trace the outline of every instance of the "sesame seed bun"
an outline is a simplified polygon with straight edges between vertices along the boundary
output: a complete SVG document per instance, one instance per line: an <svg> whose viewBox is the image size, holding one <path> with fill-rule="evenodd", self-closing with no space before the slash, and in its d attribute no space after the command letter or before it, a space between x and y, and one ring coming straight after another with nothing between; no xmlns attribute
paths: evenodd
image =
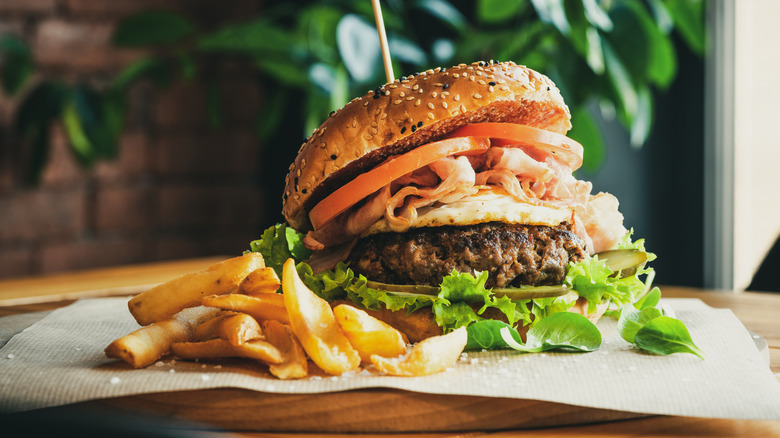
<svg viewBox="0 0 780 438"><path fill-rule="evenodd" d="M357 175L375 166L390 156L404 153L418 146L433 141L466 124L480 122L512 122L564 134L571 128L570 113L558 89L549 78L531 69L508 62L496 63L479 62L470 65L462 64L451 68L430 70L386 84L352 101L331 115L303 144L294 163L290 166L283 195L283 214L290 225L302 231L312 229L307 212L318 202Z"/></svg>

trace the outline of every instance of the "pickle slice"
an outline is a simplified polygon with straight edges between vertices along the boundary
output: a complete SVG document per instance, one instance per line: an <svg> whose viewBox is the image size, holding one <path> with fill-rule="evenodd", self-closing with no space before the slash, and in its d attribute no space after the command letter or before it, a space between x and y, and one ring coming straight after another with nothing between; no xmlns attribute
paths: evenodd
<svg viewBox="0 0 780 438"><path fill-rule="evenodd" d="M627 277L635 274L638 268L643 267L647 260L647 253L636 249L617 249L600 252L596 254L600 260L605 261L608 268L614 272L620 272L621 277Z"/></svg>
<svg viewBox="0 0 780 438"><path fill-rule="evenodd" d="M503 288L495 288L492 290L493 294L499 297L505 296L513 300L523 300L556 297L565 295L572 290L567 285L562 284L558 285L542 286L526 286Z"/></svg>
<svg viewBox="0 0 780 438"><path fill-rule="evenodd" d="M555 297L566 295L570 290L565 284L550 286L527 286L503 288L493 288L492 293L499 297L505 296L513 300L521 300L542 298ZM437 296L441 288L435 286L425 285L404 285L388 284L372 281L367 281L367 287L402 296Z"/></svg>
<svg viewBox="0 0 780 438"><path fill-rule="evenodd" d="M388 292L409 295L423 295L434 296L438 295L440 288L436 286L424 285L406 285L388 284L372 281L367 281L367 287Z"/></svg>

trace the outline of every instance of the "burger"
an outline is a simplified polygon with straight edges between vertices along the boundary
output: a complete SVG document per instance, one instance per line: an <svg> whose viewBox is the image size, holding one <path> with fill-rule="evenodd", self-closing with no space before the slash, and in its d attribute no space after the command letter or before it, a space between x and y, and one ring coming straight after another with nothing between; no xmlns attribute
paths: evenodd
<svg viewBox="0 0 780 438"><path fill-rule="evenodd" d="M624 304L649 287L638 277L650 271L642 266L647 259L642 242L631 242L615 197L607 193L592 194L592 183L579 180L572 173L582 165L583 147L565 135L571 127L570 113L557 87L547 76L512 62L484 62L432 69L382 85L335 111L302 145L287 174L283 196L283 214L288 224L266 232L265 243L253 241L253 246L271 248L274 237L286 240L281 246L300 259L299 272L312 290L334 303L349 303L362 308L406 333L412 342L485 319L500 319L522 332L548 314L564 311L577 312L597 321L610 303Z"/></svg>

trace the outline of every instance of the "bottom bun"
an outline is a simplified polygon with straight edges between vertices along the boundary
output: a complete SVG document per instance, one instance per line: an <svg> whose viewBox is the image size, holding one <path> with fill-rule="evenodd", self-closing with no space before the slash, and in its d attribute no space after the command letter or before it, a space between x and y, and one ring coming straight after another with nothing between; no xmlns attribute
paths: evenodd
<svg viewBox="0 0 780 438"><path fill-rule="evenodd" d="M433 312L431 307L422 308L410 314L405 310L390 311L384 308L376 310L362 308L350 300L338 300L331 303L332 308L343 303L364 310L370 315L385 322L406 335L411 343L415 343L431 337L443 334L442 328L436 324ZM595 324L607 310L609 303L605 302L598 305L595 312L587 313L588 301L581 296L568 311L584 315ZM495 308L487 308L480 316L487 319L493 319L507 322L506 316L499 310ZM525 343L529 326L517 324L515 327ZM481 307L475 305L475 311Z"/></svg>

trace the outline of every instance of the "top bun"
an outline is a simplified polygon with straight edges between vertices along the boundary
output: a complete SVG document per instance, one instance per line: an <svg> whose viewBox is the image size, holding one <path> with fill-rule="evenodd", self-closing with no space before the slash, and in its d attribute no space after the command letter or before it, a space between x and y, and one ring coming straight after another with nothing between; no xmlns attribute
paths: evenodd
<svg viewBox="0 0 780 438"><path fill-rule="evenodd" d="M283 198L283 214L290 225L301 231L312 229L307 212L318 202L357 175L377 165L390 156L404 153L420 145L433 141L466 124L481 122L504 122L522 124L565 135L571 127L570 113L558 89L549 78L531 69L508 62L482 62L463 64L447 69L439 68L395 80L353 100L330 116L303 144L287 175Z"/></svg>

